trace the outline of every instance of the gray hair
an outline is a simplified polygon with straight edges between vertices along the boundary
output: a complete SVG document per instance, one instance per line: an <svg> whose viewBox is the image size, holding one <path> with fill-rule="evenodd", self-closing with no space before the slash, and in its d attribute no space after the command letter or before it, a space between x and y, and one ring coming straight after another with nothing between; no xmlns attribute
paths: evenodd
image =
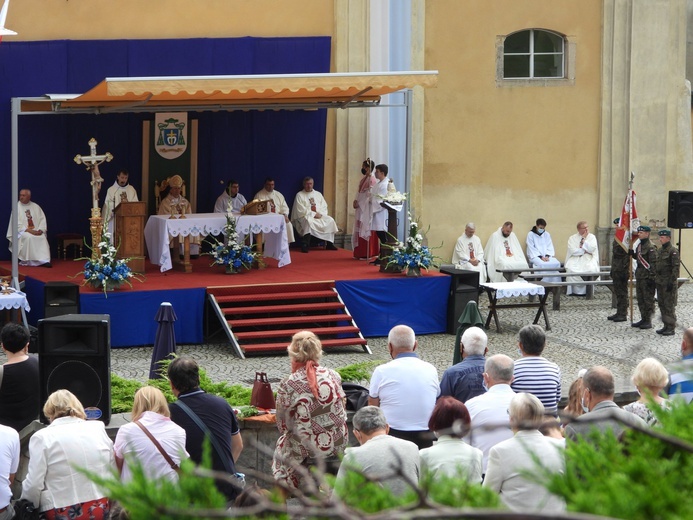
<svg viewBox="0 0 693 520"><path fill-rule="evenodd" d="M612 372L608 368L601 366L594 366L587 370L587 371L583 377L583 388L589 389L592 394L599 397L613 397L615 390L614 380Z"/></svg>
<svg viewBox="0 0 693 520"><path fill-rule="evenodd" d="M352 422L354 429L368 435L377 431L386 429L387 425L387 421L381 408L374 406L365 406L358 410L353 417Z"/></svg>
<svg viewBox="0 0 693 520"><path fill-rule="evenodd" d="M391 329L388 335L388 343L395 349L413 351L416 341L414 330L410 327L406 325L397 325Z"/></svg>
<svg viewBox="0 0 693 520"><path fill-rule="evenodd" d="M476 227L474 222L468 222L465 226L465 228L469 228L475 230L476 230Z"/></svg>
<svg viewBox="0 0 693 520"><path fill-rule="evenodd" d="M516 428L521 429L537 429L543 421L545 410L544 406L538 398L532 394L522 392L517 394L511 399L508 411L510 418L511 425Z"/></svg>
<svg viewBox="0 0 693 520"><path fill-rule="evenodd" d="M514 361L509 356L502 354L497 354L486 359L484 370L494 382L505 383L509 384L512 380L514 372Z"/></svg>
<svg viewBox="0 0 693 520"><path fill-rule="evenodd" d="M484 331L478 327L469 327L463 334L461 338L461 344L468 355L483 355L487 346L488 338Z"/></svg>
<svg viewBox="0 0 693 520"><path fill-rule="evenodd" d="M519 341L522 345L522 350L527 354L536 356L541 355L545 347L546 337L544 330L538 325L534 324L530 324L521 328L518 334Z"/></svg>

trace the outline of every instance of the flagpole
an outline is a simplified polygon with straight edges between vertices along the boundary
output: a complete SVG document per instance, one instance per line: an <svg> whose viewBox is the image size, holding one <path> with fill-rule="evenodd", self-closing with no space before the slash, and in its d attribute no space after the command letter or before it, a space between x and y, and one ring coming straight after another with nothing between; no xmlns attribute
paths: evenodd
<svg viewBox="0 0 693 520"><path fill-rule="evenodd" d="M628 195L630 200L629 209L629 216L630 238L629 242L630 250L633 250L633 236L632 232L633 212L633 192L632 192L634 180L634 172L630 171L630 177ZM633 287L633 273L632 258L629 254L628 262L629 274L629 293L630 319L631 325L634 321Z"/></svg>

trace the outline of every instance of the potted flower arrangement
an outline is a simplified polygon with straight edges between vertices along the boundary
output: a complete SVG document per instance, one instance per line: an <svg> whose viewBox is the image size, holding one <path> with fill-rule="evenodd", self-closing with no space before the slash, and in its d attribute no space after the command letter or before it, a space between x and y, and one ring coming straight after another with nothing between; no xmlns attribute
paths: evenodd
<svg viewBox="0 0 693 520"><path fill-rule="evenodd" d="M392 254L387 257L387 266L397 266L402 270L406 270L407 276L421 276L421 269L427 270L432 267L437 268L436 258L433 254L431 248L422 244L426 233L420 233L419 224L409 213L410 226L409 224L409 235L404 243L398 241L392 248Z"/></svg>
<svg viewBox="0 0 693 520"><path fill-rule="evenodd" d="M251 247L240 242L238 233L236 229L236 219L227 214L223 233L224 237L222 242L213 237L212 249L207 255L211 256L213 260L211 265L225 265L227 274L232 274L240 272L241 268L250 269L254 261L260 261L261 254L252 251Z"/></svg>
<svg viewBox="0 0 693 520"><path fill-rule="evenodd" d="M84 269L81 273L85 276L82 285L87 285L102 290L107 297L107 291L119 289L125 283L132 287L130 280L132 278L142 281L135 275L127 264L130 259L116 259L117 249L111 242L111 234L103 231L101 241L97 244L98 254L94 254L89 258L80 258L76 260L85 260ZM94 248L86 246L94 253Z"/></svg>

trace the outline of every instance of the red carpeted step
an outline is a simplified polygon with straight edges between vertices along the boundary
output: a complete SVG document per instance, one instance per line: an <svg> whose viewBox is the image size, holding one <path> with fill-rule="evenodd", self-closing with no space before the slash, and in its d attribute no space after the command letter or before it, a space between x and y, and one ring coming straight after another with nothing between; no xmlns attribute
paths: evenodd
<svg viewBox="0 0 693 520"><path fill-rule="evenodd" d="M309 303L280 305L262 305L243 307L228 307L222 308L225 315L258 314L262 313L289 312L301 312L318 311L337 310L344 309L345 305L340 302L327 302L325 303Z"/></svg>
<svg viewBox="0 0 693 520"><path fill-rule="evenodd" d="M302 292L311 290L315 291L324 290L331 290L334 286L334 282L328 281L318 281L314 282L277 283L269 284L244 285L232 286L217 286L207 287L207 292L215 295L219 297L222 296L242 294L256 294L288 292Z"/></svg>
<svg viewBox="0 0 693 520"><path fill-rule="evenodd" d="M259 331L235 332L235 335L238 340L252 340L277 337L285 337L290 338L295 334L306 329L297 328L293 329L283 329ZM360 331L358 327L350 326L338 326L334 327L313 328L310 330L318 336L344 334L358 334ZM323 340L321 336L321 341Z"/></svg>
<svg viewBox="0 0 693 520"><path fill-rule="evenodd" d="M253 319L229 320L228 322L233 331L235 328L247 327L277 325L289 325L301 323L334 322L353 321L352 316L345 314L332 314L330 315L292 316L284 317L261 318Z"/></svg>
<svg viewBox="0 0 693 520"><path fill-rule="evenodd" d="M360 338L344 338L342 339L331 339L321 340L323 349L333 347L367 345L367 340ZM264 344L251 344L243 345L242 347L245 353L275 351L286 351L286 343L266 343Z"/></svg>
<svg viewBox="0 0 693 520"><path fill-rule="evenodd" d="M336 293L331 290L327 291L315 291L293 292L264 293L260 294L241 294L221 296L215 296L217 302L221 304L239 302L266 301L296 300L301 299L324 298L336 298Z"/></svg>

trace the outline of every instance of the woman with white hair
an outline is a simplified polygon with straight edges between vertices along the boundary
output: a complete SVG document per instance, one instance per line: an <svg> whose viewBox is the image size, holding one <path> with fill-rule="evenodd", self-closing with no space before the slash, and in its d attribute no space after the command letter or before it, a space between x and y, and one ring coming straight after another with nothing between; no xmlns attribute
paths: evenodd
<svg viewBox="0 0 693 520"><path fill-rule="evenodd" d="M515 437L501 442L490 449L487 469L483 485L497 492L505 505L515 512L531 512L552 513L566 510L564 500L552 494L536 479L528 478L527 473L538 475L542 469L554 473L562 473L566 470L563 452L564 441L544 436L538 429L544 419L544 406L533 394L519 393L511 400L508 413L511 427Z"/></svg>
<svg viewBox="0 0 693 520"><path fill-rule="evenodd" d="M346 420L345 395L339 374L330 369L319 365L322 354L321 342L315 334L309 331L302 331L295 334L287 349L291 363L291 375L282 381L277 389L276 408L276 418L280 436L277 442L272 465L273 477L291 489L304 488L309 466L317 459L335 459L342 454L348 442L348 430Z"/></svg>
<svg viewBox="0 0 693 520"><path fill-rule="evenodd" d="M50 394L42 410L50 423L48 427L34 433L29 444L30 457L27 476L23 483L22 498L30 500L39 510L42 518L50 520L66 518L73 520L99 519L108 518L111 505L104 492L78 469L82 468L99 475L107 475L115 468L113 444L106 433L104 423L100 421L87 421L83 406L73 393L63 389Z"/></svg>
<svg viewBox="0 0 693 520"><path fill-rule="evenodd" d="M669 408L669 401L661 397L661 393L668 383L669 379L669 375L667 369L657 360L653 358L644 358L636 367L633 373L632 380L640 396L639 400L624 406L623 409L638 416L647 422L651 426L658 423L654 413L650 408L650 399L654 400L656 404L664 408Z"/></svg>

